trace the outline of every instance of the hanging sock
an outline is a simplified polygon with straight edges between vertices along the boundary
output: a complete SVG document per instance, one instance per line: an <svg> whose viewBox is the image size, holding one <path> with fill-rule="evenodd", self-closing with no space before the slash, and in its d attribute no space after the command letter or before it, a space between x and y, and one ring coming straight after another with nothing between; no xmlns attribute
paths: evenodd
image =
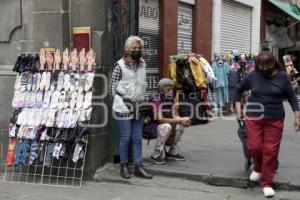
<svg viewBox="0 0 300 200"><path fill-rule="evenodd" d="M45 159L44 164L46 167L50 167L52 159L52 155L54 150L54 145L53 143L49 143L47 146L47 150Z"/></svg>
<svg viewBox="0 0 300 200"><path fill-rule="evenodd" d="M64 145L63 143L62 146L60 150L59 155L61 157L65 157L66 147L65 143Z"/></svg>
<svg viewBox="0 0 300 200"><path fill-rule="evenodd" d="M62 143L56 143L54 147L53 153L52 156L58 160L60 155L60 151L62 147Z"/></svg>
<svg viewBox="0 0 300 200"><path fill-rule="evenodd" d="M39 149L39 161L42 162L44 161L45 151L45 144L43 143L41 143Z"/></svg>
<svg viewBox="0 0 300 200"><path fill-rule="evenodd" d="M85 149L83 147L79 155L79 159L83 160L85 157Z"/></svg>
<svg viewBox="0 0 300 200"><path fill-rule="evenodd" d="M10 138L9 141L8 147L8 151L6 159L6 165L7 167L11 167L12 165L15 154L16 148L16 139L14 138Z"/></svg>
<svg viewBox="0 0 300 200"><path fill-rule="evenodd" d="M24 166L25 165L29 163L30 153L30 144L29 142L31 141L26 140L28 141L24 141L24 145L23 154L21 162Z"/></svg>
<svg viewBox="0 0 300 200"><path fill-rule="evenodd" d="M65 153L64 158L70 160L74 159L73 158L73 156L75 148L76 145L74 144L67 144L65 151Z"/></svg>
<svg viewBox="0 0 300 200"><path fill-rule="evenodd" d="M9 129L9 137L11 138L15 138L17 134L18 128L16 125L17 124L10 124Z"/></svg>
<svg viewBox="0 0 300 200"><path fill-rule="evenodd" d="M37 141L33 141L31 145L30 152L29 161L29 165L32 165L35 160L36 160L38 156L39 144Z"/></svg>
<svg viewBox="0 0 300 200"><path fill-rule="evenodd" d="M78 161L81 150L82 152L83 144L77 143L74 151L73 158L74 159L72 159L75 164L77 161Z"/></svg>
<svg viewBox="0 0 300 200"><path fill-rule="evenodd" d="M21 163L22 159L23 161L24 154L23 156L24 148L24 144L22 140L20 140L17 142L16 149L16 154L14 164L15 167L18 167Z"/></svg>

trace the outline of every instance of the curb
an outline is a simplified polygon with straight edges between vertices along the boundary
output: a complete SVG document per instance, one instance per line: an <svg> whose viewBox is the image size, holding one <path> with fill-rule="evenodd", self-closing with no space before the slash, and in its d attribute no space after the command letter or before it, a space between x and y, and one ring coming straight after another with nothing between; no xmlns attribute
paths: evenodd
<svg viewBox="0 0 300 200"><path fill-rule="evenodd" d="M248 188L259 187L259 182L251 182L249 179L240 177L229 177L204 174L197 174L185 173L166 171L159 170L155 170L147 168L147 171L152 174L158 176L173 178L182 179L191 181L204 183L212 186L225 187L240 188L244 189ZM122 179L117 172L113 172L114 176L110 170L109 175L103 171L95 174L93 179L95 182L99 182L114 183L130 185L135 185L134 183L128 180ZM300 185L287 182L274 182L273 187L278 190L287 191L300 191Z"/></svg>
<svg viewBox="0 0 300 200"><path fill-rule="evenodd" d="M259 186L259 182L253 182L246 178L236 177L231 177L219 176L203 174L194 174L184 173L165 171L149 169L146 170L148 171L154 175L158 175L161 176L174 178L174 177L188 180L197 182L201 182L209 185L216 186L230 187L237 188L243 188L243 189L255 187ZM274 189L285 191L300 191L300 185L292 184L288 182L274 182L273 185Z"/></svg>

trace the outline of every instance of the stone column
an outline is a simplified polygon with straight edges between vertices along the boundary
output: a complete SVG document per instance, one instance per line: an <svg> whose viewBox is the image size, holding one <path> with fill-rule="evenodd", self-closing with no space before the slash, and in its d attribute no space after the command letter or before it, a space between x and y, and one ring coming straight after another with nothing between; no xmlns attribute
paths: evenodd
<svg viewBox="0 0 300 200"><path fill-rule="evenodd" d="M178 1L170 0L162 0L160 6L160 45L161 43L160 50L160 77L165 77L167 73L169 61L169 56L171 55L175 55L177 54L177 50L178 28Z"/></svg>
<svg viewBox="0 0 300 200"><path fill-rule="evenodd" d="M196 0L195 5L193 12L193 18L195 21L193 25L193 52L202 54L205 58L210 59L212 54L211 55L212 47L212 36L213 30L212 26L213 16L213 1L211 0Z"/></svg>

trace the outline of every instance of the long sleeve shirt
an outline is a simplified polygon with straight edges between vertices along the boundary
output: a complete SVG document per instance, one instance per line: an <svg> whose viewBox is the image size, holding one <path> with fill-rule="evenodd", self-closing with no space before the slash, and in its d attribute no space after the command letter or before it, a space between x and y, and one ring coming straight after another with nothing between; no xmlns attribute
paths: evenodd
<svg viewBox="0 0 300 200"><path fill-rule="evenodd" d="M217 78L215 87L218 88L223 87L227 87L228 85L228 64L226 63L220 63L214 62L212 67L216 77Z"/></svg>
<svg viewBox="0 0 300 200"><path fill-rule="evenodd" d="M286 97L293 111L299 111L299 107L298 100L292 87L288 77L286 73L280 70L275 76L270 79L265 79L260 72L255 70L255 71L250 72L248 76L236 87L235 92L235 101L238 102L241 100L244 91L250 90L251 92L248 102L246 106L246 115L249 117L262 117L266 119L285 119L285 114L283 102Z"/></svg>
<svg viewBox="0 0 300 200"><path fill-rule="evenodd" d="M109 93L111 97L114 97L116 94L116 89L120 80L122 79L122 72L121 68L117 63L114 67L112 74L112 76L109 88Z"/></svg>

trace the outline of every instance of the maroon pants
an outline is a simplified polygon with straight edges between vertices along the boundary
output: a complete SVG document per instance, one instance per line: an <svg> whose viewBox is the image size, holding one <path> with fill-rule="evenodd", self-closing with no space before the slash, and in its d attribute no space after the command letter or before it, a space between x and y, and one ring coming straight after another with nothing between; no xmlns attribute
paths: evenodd
<svg viewBox="0 0 300 200"><path fill-rule="evenodd" d="M263 119L259 120L255 120L247 119L246 122L247 131L248 139L248 147L250 151L253 158L254 166L254 170L257 172L262 173L261 184L262 187L272 186L272 181L275 174L276 166L276 162L278 158L281 140L282 138L284 120Z"/></svg>

